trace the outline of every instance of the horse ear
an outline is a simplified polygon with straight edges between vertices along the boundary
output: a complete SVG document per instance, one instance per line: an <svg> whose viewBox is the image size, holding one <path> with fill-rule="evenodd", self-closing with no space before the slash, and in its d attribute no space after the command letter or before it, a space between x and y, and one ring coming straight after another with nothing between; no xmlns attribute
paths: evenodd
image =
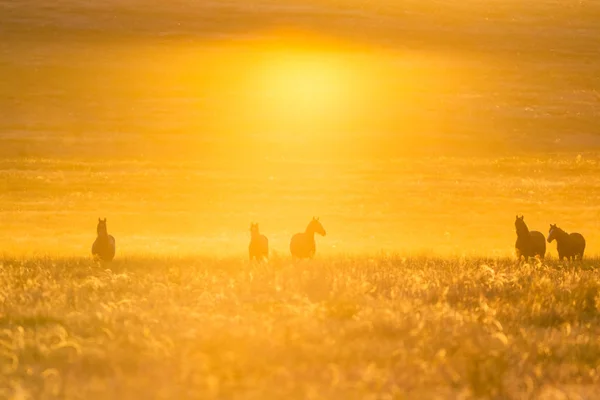
<svg viewBox="0 0 600 400"><path fill-rule="evenodd" d="M98 218L98 222L102 222L101 218Z"/></svg>

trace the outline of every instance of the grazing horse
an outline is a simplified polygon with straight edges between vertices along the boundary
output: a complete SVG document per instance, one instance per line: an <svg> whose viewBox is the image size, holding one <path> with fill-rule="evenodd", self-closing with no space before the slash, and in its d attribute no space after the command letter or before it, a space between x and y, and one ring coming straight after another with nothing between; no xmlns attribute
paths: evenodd
<svg viewBox="0 0 600 400"><path fill-rule="evenodd" d="M269 251L268 246L268 241L267 237L259 232L259 227L258 223L251 223L250 230L251 234L251 238L249 246L249 257L251 262L254 258L255 260L260 261L268 259Z"/></svg>
<svg viewBox="0 0 600 400"><path fill-rule="evenodd" d="M519 217L517 214L515 224L517 239L515 245L515 249L517 257L520 260L523 256L527 262L529 257L534 257L538 256L542 259L544 258L546 250L546 244L544 236L540 231L530 231L524 221L524 216Z"/></svg>
<svg viewBox="0 0 600 400"><path fill-rule="evenodd" d="M314 258L316 247L314 236L315 232L325 237L326 233L318 218L314 217L308 225L304 233L296 233L291 239L290 246L290 250L293 258Z"/></svg>
<svg viewBox="0 0 600 400"><path fill-rule="evenodd" d="M551 223L547 240L550 244L555 238L557 242L557 249L561 262L565 257L569 260L573 259L574 261L578 256L580 260L582 260L586 244L584 237L578 233L573 233L569 234L554 224Z"/></svg>
<svg viewBox="0 0 600 400"><path fill-rule="evenodd" d="M98 220L97 231L97 237L93 244L92 249L92 254L94 258L104 261L112 261L115 255L116 247L115 239L113 236L109 235L107 231L106 218L104 220L100 219Z"/></svg>

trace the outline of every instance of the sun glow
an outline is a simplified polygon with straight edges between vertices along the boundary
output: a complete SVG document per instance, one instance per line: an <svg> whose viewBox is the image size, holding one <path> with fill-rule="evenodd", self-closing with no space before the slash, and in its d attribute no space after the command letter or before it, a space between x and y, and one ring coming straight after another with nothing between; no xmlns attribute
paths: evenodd
<svg viewBox="0 0 600 400"><path fill-rule="evenodd" d="M274 148L268 146L279 145L287 151L313 149L314 145L364 151L366 146L382 146L380 138L405 146L410 144L410 137L418 137L420 133L436 131L441 120L439 111L433 119L429 110L436 105L451 81L447 72L441 76L436 66L440 63L435 57L425 54L353 47L312 38L308 40L281 37L276 40L256 40L224 46L216 46L200 54L193 48L175 64L181 66L177 74L173 74L177 84L196 93L198 102L181 104L180 109L183 118L192 118L191 124L197 128L193 132L218 134L226 152L230 152L236 147L242 150Z"/></svg>
<svg viewBox="0 0 600 400"><path fill-rule="evenodd" d="M295 123L317 119L322 122L333 117L339 117L347 104L344 95L350 83L345 80L347 72L339 62L331 57L317 54L278 54L273 57L262 73L261 84L264 88L262 95L262 106L268 109L273 117Z"/></svg>
<svg viewBox="0 0 600 400"><path fill-rule="evenodd" d="M345 148L362 145L351 138L393 133L399 135L433 128L430 120L422 118L427 105L423 101L423 93L433 86L433 78L424 67L432 63L418 55L331 46L326 47L315 43L299 45L293 41L253 47L245 62L247 83L243 101L235 107L243 111L244 123L241 129L285 143L304 141L308 143L343 140ZM440 81L434 85L441 88Z"/></svg>
<svg viewBox="0 0 600 400"><path fill-rule="evenodd" d="M341 54L304 50L285 49L265 51L249 77L251 88L250 102L244 106L251 111L251 118L255 129L279 139L289 140L289 134L300 138L310 136L332 135L335 131L339 131L349 118L355 105L354 101L359 95L362 82L356 66L349 62Z"/></svg>

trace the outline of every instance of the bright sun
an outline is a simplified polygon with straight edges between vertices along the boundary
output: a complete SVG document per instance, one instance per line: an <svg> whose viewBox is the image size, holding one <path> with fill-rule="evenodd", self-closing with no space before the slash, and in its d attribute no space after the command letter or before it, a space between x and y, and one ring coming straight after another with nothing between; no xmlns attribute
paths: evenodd
<svg viewBox="0 0 600 400"><path fill-rule="evenodd" d="M345 65L341 58L333 54L305 51L274 51L267 54L259 65L255 88L256 102L252 105L262 125L276 131L297 132L301 130L304 135L321 133L326 129L330 129L347 119L350 112L350 96L356 86L350 78L352 67Z"/></svg>
<svg viewBox="0 0 600 400"><path fill-rule="evenodd" d="M194 63L188 75L181 78L183 82L196 84L205 108L201 117L214 131L256 142L267 141L295 145L300 141L310 145L328 141L349 146L358 137L369 137L376 134L401 136L405 133L436 129L435 123L425 112L431 104L424 100L424 93L443 87L446 77L436 77L431 75L429 66L436 63L423 56L351 47L314 40L296 40L292 39L262 40L213 50L204 54L201 65Z"/></svg>
<svg viewBox="0 0 600 400"><path fill-rule="evenodd" d="M301 54L294 55L281 55L275 58L265 71L265 96L271 107L276 107L281 112L289 116L312 117L321 114L334 112L337 106L343 99L343 72L334 60L321 55Z"/></svg>

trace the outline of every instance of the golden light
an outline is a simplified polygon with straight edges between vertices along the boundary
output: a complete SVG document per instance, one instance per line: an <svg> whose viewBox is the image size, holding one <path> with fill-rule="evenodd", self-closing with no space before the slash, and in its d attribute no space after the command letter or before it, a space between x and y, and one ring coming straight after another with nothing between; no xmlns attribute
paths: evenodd
<svg viewBox="0 0 600 400"><path fill-rule="evenodd" d="M352 65L344 62L344 58L338 54L306 50L287 49L264 52L250 79L252 83L252 93L249 97L250 102L246 106L250 108L256 127L264 131L270 131L275 135L280 136L285 132L292 134L300 132L304 135L318 135L329 129L329 133L345 121L351 113L353 92L356 88L351 79L354 72Z"/></svg>
<svg viewBox="0 0 600 400"><path fill-rule="evenodd" d="M440 119L439 111L433 119L430 109L438 103L452 78L446 71L442 76L434 67L440 62L432 55L352 47L318 38L300 39L296 36L279 37L273 40L260 39L224 46L216 45L201 53L192 47L173 65L179 65L178 73L169 75L178 81L168 86L179 85L196 94L196 103L183 103L179 109L181 115L198 134L218 135L225 151L232 152L235 147L247 152L252 148L261 150L277 144L300 151L299 143L313 149L315 145L326 144L336 148L366 150L366 146L377 147L379 138L406 145L421 132L437 131Z"/></svg>
<svg viewBox="0 0 600 400"><path fill-rule="evenodd" d="M263 106L274 112L276 118L290 122L298 122L317 119L321 120L330 118L339 113L343 112L345 100L343 95L349 82L344 82L345 71L342 65L331 56L320 54L274 54L268 65L264 68L261 83L264 89L262 96Z"/></svg>

